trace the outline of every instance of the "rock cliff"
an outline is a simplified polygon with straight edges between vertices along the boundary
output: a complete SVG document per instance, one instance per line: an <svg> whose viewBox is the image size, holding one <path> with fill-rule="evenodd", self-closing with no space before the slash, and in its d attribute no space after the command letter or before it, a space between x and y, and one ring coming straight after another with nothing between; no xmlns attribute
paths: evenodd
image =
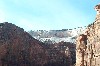
<svg viewBox="0 0 100 66"><path fill-rule="evenodd" d="M76 66L100 66L100 4L95 6L95 11L96 9L97 13L96 17L95 22L94 22L87 27L87 30L86 35L82 34L84 35L80 35L77 39L76 50Z"/></svg>

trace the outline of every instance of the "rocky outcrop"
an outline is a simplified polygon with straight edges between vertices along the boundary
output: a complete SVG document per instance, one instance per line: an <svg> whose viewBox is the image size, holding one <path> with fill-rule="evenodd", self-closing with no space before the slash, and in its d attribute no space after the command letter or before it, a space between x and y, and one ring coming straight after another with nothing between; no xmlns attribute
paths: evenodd
<svg viewBox="0 0 100 66"><path fill-rule="evenodd" d="M44 66L47 62L48 58L47 54L48 55L45 49L42 45L42 43L33 38L26 32L21 28L20 28L17 26L16 26L13 24L6 22L4 23L0 23L0 66Z"/></svg>
<svg viewBox="0 0 100 66"><path fill-rule="evenodd" d="M76 66L84 66L85 64L85 57L87 46L86 48L87 42L87 35L81 34L83 35L81 35L77 38L76 51Z"/></svg>
<svg viewBox="0 0 100 66"><path fill-rule="evenodd" d="M100 4L98 5L97 6L96 4L95 9L97 12L96 18L94 23L89 25L87 28L87 35L86 33L87 39L83 40L82 41L81 43L81 39L85 36L83 33L83 36L79 36L77 40L76 49L76 66L100 66Z"/></svg>

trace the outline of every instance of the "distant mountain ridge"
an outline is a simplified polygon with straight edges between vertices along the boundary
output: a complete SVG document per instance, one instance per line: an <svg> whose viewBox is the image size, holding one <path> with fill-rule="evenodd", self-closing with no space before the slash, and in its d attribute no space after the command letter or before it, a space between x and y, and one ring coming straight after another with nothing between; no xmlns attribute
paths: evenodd
<svg viewBox="0 0 100 66"><path fill-rule="evenodd" d="M33 30L27 32L30 34L30 35L38 40L43 41L41 42L48 41L56 42L57 43L62 41L67 42L73 42L71 43L75 42L75 38L80 34L82 34L85 30L85 28L79 27L78 28L70 29L54 30L48 30L50 31L43 30L31 31Z"/></svg>

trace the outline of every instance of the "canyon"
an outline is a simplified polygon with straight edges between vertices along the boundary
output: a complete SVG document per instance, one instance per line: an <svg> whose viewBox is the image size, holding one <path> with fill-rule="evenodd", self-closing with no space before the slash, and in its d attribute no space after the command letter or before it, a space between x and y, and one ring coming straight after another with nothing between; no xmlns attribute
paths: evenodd
<svg viewBox="0 0 100 66"><path fill-rule="evenodd" d="M95 9L97 12L95 21L91 24L84 28L80 27L77 29L71 29L53 30L48 31L44 30L30 31L28 32L24 31L24 29L17 26L11 23L6 22L2 23L0 23L0 66L100 66L100 44L99 46L100 42L100 4L99 4L95 6Z"/></svg>

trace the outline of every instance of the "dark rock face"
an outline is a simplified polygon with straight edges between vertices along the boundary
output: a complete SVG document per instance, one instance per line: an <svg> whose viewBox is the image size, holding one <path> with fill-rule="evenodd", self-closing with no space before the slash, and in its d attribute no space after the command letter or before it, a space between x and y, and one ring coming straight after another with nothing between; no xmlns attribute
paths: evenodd
<svg viewBox="0 0 100 66"><path fill-rule="evenodd" d="M26 32L21 28L20 28L17 26L16 26L13 24L5 22L6 23L0 23L0 66L42 66L46 65L48 58L47 54L48 55L45 49L42 45L42 43L38 41L33 38Z"/></svg>
<svg viewBox="0 0 100 66"><path fill-rule="evenodd" d="M52 44L45 44L47 50L49 54L49 61L48 66L71 66L75 64L76 60L75 54L76 56L75 49L75 44L68 42L62 42L64 41L58 43Z"/></svg>
<svg viewBox="0 0 100 66"><path fill-rule="evenodd" d="M67 65L70 66L74 65L76 61L76 45L72 43L68 42L62 42L64 41L60 42L57 44L53 44L58 47L56 48L60 50L60 53L64 54L66 58Z"/></svg>

